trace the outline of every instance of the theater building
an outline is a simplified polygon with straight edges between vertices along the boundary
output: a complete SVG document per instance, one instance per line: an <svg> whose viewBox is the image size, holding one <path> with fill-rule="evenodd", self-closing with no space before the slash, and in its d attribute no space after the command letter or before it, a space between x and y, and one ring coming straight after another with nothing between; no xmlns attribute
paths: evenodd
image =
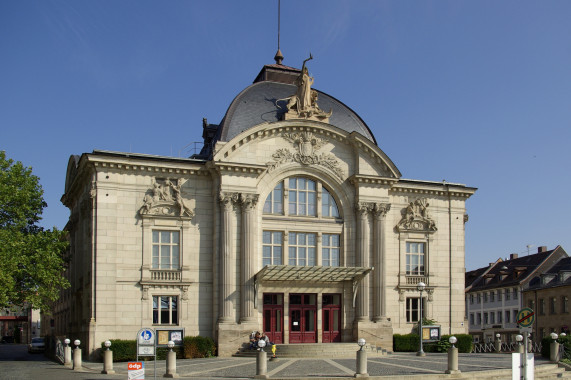
<svg viewBox="0 0 571 380"><path fill-rule="evenodd" d="M460 184L404 179L394 162L382 151L367 124L343 102L314 88L305 61L301 70L282 65L278 56L275 64L265 65L253 82L235 97L219 125L203 122L204 147L190 159L105 151L70 156L62 201L71 211L68 228L70 240L70 289L63 292L54 315L54 334L81 339L90 354L106 339L133 339L140 327L184 327L186 335L211 336L217 343L220 356L233 355L255 330L264 330L275 343L300 343L353 342L362 336L370 343L392 350L392 333L409 333L419 318L420 301L427 316L442 325L442 333L466 333L464 295L466 201L477 189ZM428 285L421 301L416 286L421 281Z"/></svg>

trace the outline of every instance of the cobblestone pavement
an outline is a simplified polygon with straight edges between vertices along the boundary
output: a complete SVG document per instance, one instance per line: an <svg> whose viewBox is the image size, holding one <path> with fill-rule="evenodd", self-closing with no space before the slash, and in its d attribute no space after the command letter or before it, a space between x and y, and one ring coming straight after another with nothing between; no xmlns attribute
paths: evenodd
<svg viewBox="0 0 571 380"><path fill-rule="evenodd" d="M23 379L66 380L127 379L126 363L114 363L115 375L101 375L102 363L84 362L83 371L77 372L49 360L40 354L33 355L27 354L25 346L21 347L13 344L10 349L4 345L0 347L0 378L8 380ZM356 358L336 358L310 359L280 358L277 360L268 362L268 375L272 378L351 378L356 372ZM177 361L177 371L181 379L249 379L256 375L256 358L211 358L209 359L190 359ZM368 372L370 376L441 374L447 369L447 354L429 354L425 357L418 357L413 353L397 353L388 356L368 358ZM503 369L511 367L511 354L459 354L459 368L463 373L482 370ZM154 362L146 362L145 379L154 379ZM165 361L157 361L156 378L162 378L165 373ZM543 358L536 357L536 364L548 363Z"/></svg>

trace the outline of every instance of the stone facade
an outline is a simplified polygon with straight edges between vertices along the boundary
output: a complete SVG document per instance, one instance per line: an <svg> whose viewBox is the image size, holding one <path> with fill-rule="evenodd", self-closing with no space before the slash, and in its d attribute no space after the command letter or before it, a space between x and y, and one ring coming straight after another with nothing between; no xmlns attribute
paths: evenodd
<svg viewBox="0 0 571 380"><path fill-rule="evenodd" d="M67 227L71 241L70 289L59 303L55 334L83 339L88 353L93 353L105 339L133 339L141 326L184 326L186 335L210 336L216 340L220 357L235 354L253 330L267 330L274 341L350 342L362 337L391 351L393 333L409 333L418 317L416 284L426 282L425 315L441 324L443 333L464 333L464 231L466 219L465 202L477 189L458 184L401 179L400 171L376 144L365 125L362 132L346 125L337 111L345 105L335 101L329 122L279 117L275 119L233 129L233 123L251 116L252 112L236 115L242 105L237 99L231 106L221 126L204 123L205 148L201 154L189 159L100 151L70 158L63 201L72 213ZM270 82L279 65L265 67L261 82ZM254 83L245 92L267 85L282 90L276 83ZM299 70L284 68L285 74L299 75ZM334 102L320 92L320 100Z"/></svg>

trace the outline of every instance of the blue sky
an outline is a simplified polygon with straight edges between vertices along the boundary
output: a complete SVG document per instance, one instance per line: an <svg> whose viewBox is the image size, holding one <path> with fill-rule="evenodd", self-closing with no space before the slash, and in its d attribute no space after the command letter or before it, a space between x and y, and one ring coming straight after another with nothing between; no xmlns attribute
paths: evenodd
<svg viewBox="0 0 571 380"><path fill-rule="evenodd" d="M286 65L298 67L311 51L314 57L308 66L315 79L314 87L343 101L363 118L375 134L379 147L386 152L406 178L463 183L480 189L466 204L470 219L466 226L466 266L469 271L512 253L527 254L527 244L532 252L542 245L552 248L559 244L571 252L570 152L571 134L571 1L323 1L282 0L281 47ZM193 154L186 145L201 141L202 117L218 124L232 99L253 80L264 64L272 63L277 46L277 1L141 1L97 1L5 0L0 2L0 147L10 157L32 167L41 180L48 205L42 223L46 227L64 228L69 213L61 203L68 157L97 149L179 156Z"/></svg>

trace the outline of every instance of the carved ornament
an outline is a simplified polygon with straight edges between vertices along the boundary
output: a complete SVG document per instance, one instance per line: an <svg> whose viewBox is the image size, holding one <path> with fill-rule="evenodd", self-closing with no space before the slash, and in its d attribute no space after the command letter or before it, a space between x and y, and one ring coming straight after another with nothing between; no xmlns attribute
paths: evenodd
<svg viewBox="0 0 571 380"><path fill-rule="evenodd" d="M195 215L186 204L185 200L182 198L181 189L183 183L181 179L174 180L174 183L168 178L164 179L152 178L152 186L145 195L143 201L143 205L139 211L140 215L161 216L184 217L191 218Z"/></svg>
<svg viewBox="0 0 571 380"><path fill-rule="evenodd" d="M298 133L283 133L282 137L294 145L297 151L293 152L286 148L279 149L272 155L273 161L267 163L270 172L282 164L289 162L296 162L306 166L313 165L318 165L326 167L332 170L342 181L345 176L344 170L340 168L340 163L334 155L327 153L315 153L328 142L324 139L316 136L310 132L300 132Z"/></svg>
<svg viewBox="0 0 571 380"><path fill-rule="evenodd" d="M403 217L397 225L396 228L400 231L416 231L433 232L437 231L434 220L429 216L428 211L429 204L426 198L419 198L409 203L406 209L403 210Z"/></svg>

